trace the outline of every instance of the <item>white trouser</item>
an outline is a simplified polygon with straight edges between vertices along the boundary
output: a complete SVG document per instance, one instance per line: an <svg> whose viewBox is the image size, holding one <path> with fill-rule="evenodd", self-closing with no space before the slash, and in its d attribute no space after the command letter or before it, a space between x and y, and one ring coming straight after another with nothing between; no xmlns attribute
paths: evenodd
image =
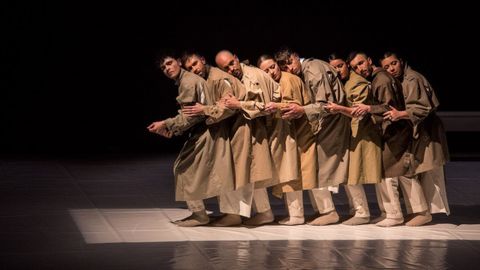
<svg viewBox="0 0 480 270"><path fill-rule="evenodd" d="M398 183L399 181L397 176L392 178L384 178L381 183L375 185L376 194L379 207L382 213L385 213L386 218L398 219L403 217L402 211L399 198Z"/></svg>
<svg viewBox="0 0 480 270"><path fill-rule="evenodd" d="M344 185L345 190L349 201L349 204L352 210L355 217L370 217L369 207L364 188L362 184L357 184L359 185Z"/></svg>
<svg viewBox="0 0 480 270"><path fill-rule="evenodd" d="M254 192L253 191L254 184L249 184L233 191L222 194L218 197L220 212L227 214L232 214L239 215L247 217L251 217L251 212L253 196Z"/></svg>
<svg viewBox="0 0 480 270"><path fill-rule="evenodd" d="M314 188L316 189L312 189L308 192L311 202L312 202L312 206L315 212L320 212L318 213L322 214L328 213L335 210L335 207L333 201L332 196L328 188Z"/></svg>
<svg viewBox="0 0 480 270"><path fill-rule="evenodd" d="M450 213L449 205L448 203L445 184L444 166L440 166L429 171L419 174L419 179L422 186L429 209L431 213L446 213L448 216Z"/></svg>
<svg viewBox="0 0 480 270"><path fill-rule="evenodd" d="M284 193L285 204L286 204L288 212L290 217L304 217L303 196L303 190L298 190L300 191L296 191Z"/></svg>
<svg viewBox="0 0 480 270"><path fill-rule="evenodd" d="M427 202L426 202L423 190L420 182L417 176L411 177L411 178L403 176L399 176L400 185L402 190L405 204L406 208L408 214L414 213L418 213L423 212L428 210Z"/></svg>
<svg viewBox="0 0 480 270"><path fill-rule="evenodd" d="M186 201L188 208L191 212L194 212L205 211L205 206L203 200L190 200Z"/></svg>

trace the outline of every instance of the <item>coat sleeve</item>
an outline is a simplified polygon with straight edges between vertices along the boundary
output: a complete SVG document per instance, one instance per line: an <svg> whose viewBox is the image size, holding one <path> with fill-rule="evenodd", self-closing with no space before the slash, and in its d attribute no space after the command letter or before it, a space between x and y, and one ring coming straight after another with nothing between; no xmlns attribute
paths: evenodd
<svg viewBox="0 0 480 270"><path fill-rule="evenodd" d="M206 122L209 125L219 122L230 117L236 113L236 110L234 110L227 108L222 104L221 100L217 100L213 105L209 105L204 107L204 112L207 117ZM229 95L234 95L235 91L233 90L233 86L231 82L230 83L228 79L224 78L215 82L215 88L219 90L221 96L220 99L225 97Z"/></svg>
<svg viewBox="0 0 480 270"><path fill-rule="evenodd" d="M303 82L297 77L290 77L289 79L285 81L284 85L281 85L282 95L282 103L295 103L301 105L305 104L304 103L304 98L303 96L305 91Z"/></svg>
<svg viewBox="0 0 480 270"><path fill-rule="evenodd" d="M364 81L357 81L352 87L350 97L349 95L348 99L352 106L354 105L361 104L368 104L368 101L370 89L370 85L368 82Z"/></svg>
<svg viewBox="0 0 480 270"><path fill-rule="evenodd" d="M257 75L257 82L248 82L253 85L246 91L246 100L241 103L242 108L244 115L247 119L252 119L271 114L265 111L265 107L268 102L279 102L281 99L281 90L279 84L277 83L265 73L263 71L259 71L256 75Z"/></svg>
<svg viewBox="0 0 480 270"><path fill-rule="evenodd" d="M408 114L409 118L414 126L415 126L422 122L430 113L434 109L430 101L429 94L430 89L426 89L430 86L424 84L422 81L417 78L412 78L404 83L404 90L407 94L405 100L406 106L406 110Z"/></svg>
<svg viewBox="0 0 480 270"><path fill-rule="evenodd" d="M206 84L197 83L193 83L188 83L180 84L179 89L179 94L177 100L181 108L182 106L195 104L197 102L203 104L205 103L203 96L203 92ZM182 110L178 110L178 114L171 118L166 119L165 122L168 130L172 132L177 136L183 134L187 130L199 123L205 120L205 116L199 116L191 117L187 116L180 111Z"/></svg>
<svg viewBox="0 0 480 270"><path fill-rule="evenodd" d="M371 107L371 112L370 110L371 117L374 123L384 123L383 114L390 110L390 105L392 105L393 99L393 93L394 91L390 83L379 83L372 89L373 95L375 98L374 103Z"/></svg>
<svg viewBox="0 0 480 270"><path fill-rule="evenodd" d="M305 112L309 121L317 121L321 119L327 112L323 107L328 103L329 97L332 93L332 89L328 82L327 74L325 73L324 69L317 65L311 65L304 73L306 87L310 89L315 95L315 102L304 106Z"/></svg>

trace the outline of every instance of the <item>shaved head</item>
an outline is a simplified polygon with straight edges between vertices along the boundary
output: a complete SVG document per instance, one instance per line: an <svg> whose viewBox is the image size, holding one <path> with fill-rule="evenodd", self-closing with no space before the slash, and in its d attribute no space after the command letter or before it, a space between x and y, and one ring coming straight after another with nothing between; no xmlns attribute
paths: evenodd
<svg viewBox="0 0 480 270"><path fill-rule="evenodd" d="M215 58L215 61L218 67L222 70L236 77L241 80L243 76L243 71L242 71L238 57L231 52L227 50L222 50L217 53L217 54Z"/></svg>
<svg viewBox="0 0 480 270"><path fill-rule="evenodd" d="M216 54L215 61L218 67L219 66L220 66L219 62L222 63L223 63L229 59L233 57L234 57L233 53L227 50L221 50Z"/></svg>

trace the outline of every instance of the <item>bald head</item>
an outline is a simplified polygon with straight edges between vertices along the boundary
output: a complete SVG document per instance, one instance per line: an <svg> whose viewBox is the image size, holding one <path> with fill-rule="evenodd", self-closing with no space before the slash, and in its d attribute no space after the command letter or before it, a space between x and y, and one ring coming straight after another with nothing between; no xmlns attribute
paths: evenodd
<svg viewBox="0 0 480 270"><path fill-rule="evenodd" d="M243 74L238 57L227 50L221 50L223 51L218 52L215 58L215 61L218 67L222 70L240 79L243 77Z"/></svg>
<svg viewBox="0 0 480 270"><path fill-rule="evenodd" d="M234 54L227 50L221 50L216 54L215 61L218 67L219 65L219 67L225 62L226 62L232 58L234 58Z"/></svg>

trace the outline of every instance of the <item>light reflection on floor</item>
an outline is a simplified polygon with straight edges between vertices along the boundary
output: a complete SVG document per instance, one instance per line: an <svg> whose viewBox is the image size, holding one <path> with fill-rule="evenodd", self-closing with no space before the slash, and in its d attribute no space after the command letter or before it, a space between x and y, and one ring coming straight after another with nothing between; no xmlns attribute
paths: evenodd
<svg viewBox="0 0 480 270"><path fill-rule="evenodd" d="M178 227L170 222L188 216L190 211L183 209L84 209L70 210L70 213L86 243L92 244L107 243L156 242L203 241L213 241L298 240L463 240L480 240L480 224L467 224L457 225L446 223L434 224L418 227L399 226L388 228L383 228L373 225L349 226L340 224L327 226L316 226L304 225L294 226L268 225L256 227L247 227L243 226L226 228L221 228L209 226L190 228Z"/></svg>
<svg viewBox="0 0 480 270"><path fill-rule="evenodd" d="M172 156L163 157L93 158L77 160L33 159L0 160L0 240L0 264L2 269L230 269L476 269L480 259L480 162L450 162L447 167L447 190L452 212L452 216L434 215L432 224L416 228L401 226L390 228L380 228L373 225L350 226L338 225L319 227L304 225L294 227L273 225L251 228L244 227L224 228L207 227L179 228L169 222L189 215L184 203L175 202L173 196ZM345 218L348 212L345 195L340 193L333 197L339 213ZM366 188L372 215L378 214L373 188ZM272 199L272 208L279 218L286 213L282 201ZM216 200L207 200L207 208L218 214ZM311 205L306 203L307 214L312 215Z"/></svg>

